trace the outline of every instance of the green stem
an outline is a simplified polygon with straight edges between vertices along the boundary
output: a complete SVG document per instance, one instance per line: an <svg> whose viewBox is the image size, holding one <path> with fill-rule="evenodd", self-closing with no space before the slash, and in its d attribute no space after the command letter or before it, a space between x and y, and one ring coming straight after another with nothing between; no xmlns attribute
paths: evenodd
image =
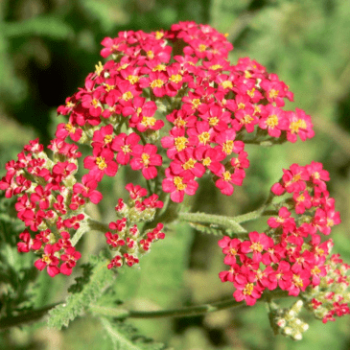
<svg viewBox="0 0 350 350"><path fill-rule="evenodd" d="M264 208L260 208L260 209L241 215L234 217L234 220L239 223L247 222L248 221L255 220L262 216L269 216L278 215L278 211L274 210L264 210Z"/></svg>
<svg viewBox="0 0 350 350"><path fill-rule="evenodd" d="M190 317L202 315L213 312L231 308L246 306L246 304L242 302L237 302L235 299L231 298L226 300L183 308L154 311L128 311L124 309L120 309L101 307L92 305L90 309L95 313L106 316L111 316L119 318L139 318L144 319L170 317ZM278 290L274 292L265 292L261 299L256 300L259 302L263 301L268 302L273 299L280 298L288 296L287 292Z"/></svg>
<svg viewBox="0 0 350 350"><path fill-rule="evenodd" d="M27 311L29 312L24 312L17 316L8 317L0 319L0 330L5 330L13 327L25 325L33 322L38 321L48 313L48 311L60 304L62 304L62 302L58 302L60 303L51 304L35 310Z"/></svg>
<svg viewBox="0 0 350 350"><path fill-rule="evenodd" d="M98 221L94 220L89 217L87 217L85 221L82 225L76 232L71 240L72 246L75 246L84 234L90 231L98 231L104 233L108 231L109 229L108 225L102 223Z"/></svg>
<svg viewBox="0 0 350 350"><path fill-rule="evenodd" d="M228 228L233 229L234 233L239 232L247 232L235 219L224 216L202 213L187 213L181 212L178 214L178 218L183 221L191 222L196 223L204 223L218 225Z"/></svg>
<svg viewBox="0 0 350 350"><path fill-rule="evenodd" d="M248 221L255 220L262 216L271 215L278 215L278 212L274 210L266 210L266 209L271 203L273 201L274 195L271 191L269 195L269 196L263 206L256 210L248 213L233 217L233 221L234 220L239 223L247 222Z"/></svg>
<svg viewBox="0 0 350 350"><path fill-rule="evenodd" d="M204 315L211 312L218 311L230 308L245 306L244 302L238 302L232 298L231 299L196 306L192 306L184 308L153 311L138 311L128 310L121 308L112 308L95 305L90 305L89 309L95 314L117 318L123 319L128 318L140 318L144 319L170 317L191 317L200 315ZM21 326L36 321L38 321L47 314L49 310L62 303L62 302L45 306L39 309L26 312L14 317L7 317L0 320L0 330L4 330L16 326ZM265 292L261 298L256 301L260 302L263 301L268 302L274 299L288 297L288 293L285 291L278 290L273 292Z"/></svg>
<svg viewBox="0 0 350 350"><path fill-rule="evenodd" d="M180 212L178 216L179 220L195 223L203 223L210 224L219 225L223 227L232 229L235 234L248 232L239 224L248 221L255 220L261 216L272 215L278 215L278 212L273 210L265 210L272 202L275 195L271 192L270 192L269 196L263 206L256 210L245 214L233 217L229 217L218 215L209 214L203 213L188 213Z"/></svg>

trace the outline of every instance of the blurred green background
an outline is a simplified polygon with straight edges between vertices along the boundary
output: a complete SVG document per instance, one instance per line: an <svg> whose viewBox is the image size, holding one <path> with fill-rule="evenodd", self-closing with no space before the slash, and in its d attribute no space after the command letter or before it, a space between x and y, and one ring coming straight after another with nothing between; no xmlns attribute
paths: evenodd
<svg viewBox="0 0 350 350"><path fill-rule="evenodd" d="M239 57L249 56L279 75L295 94L295 102L287 104L289 109L302 108L313 117L317 137L310 141L270 148L247 147L251 164L243 188L237 188L233 196L228 198L220 195L211 182L207 182L192 204L192 210L234 215L255 209L263 202L271 184L279 179L283 169L296 161L305 165L313 160L323 162L332 179L329 188L344 222L334 229L335 252L343 254L344 260L350 264L350 53L350 2L342 0L302 0L298 1L278 0L0 0L0 176L4 175L4 164L18 154L25 143L38 136L46 145L52 137L57 120L54 110L84 82L85 77L99 60L100 42L105 36L115 36L121 30L140 30L149 31L169 28L172 23L187 20L210 24L227 35L235 48L230 58L234 64ZM168 232L165 240L156 244L152 250L141 262L142 270L124 269L113 292L130 307L148 310L156 308L169 308L212 301L231 296L232 286L222 284L216 275L224 268L222 255L217 245L217 237L208 236L195 232L186 226L179 225ZM275 350L294 349L350 349L350 316L325 325L304 315L311 326L300 343L279 336L274 337L269 327L264 304L252 308L243 308L218 312L202 317L133 322L141 332L178 350L243 349ZM75 321L64 331L47 330L44 323L5 332L0 335L0 349L47 350L111 349L112 345L96 319L86 316ZM40 289L35 294L35 301L38 306L62 299L75 276L68 279L60 276L52 280L43 273L39 278ZM114 184L108 180L103 189L111 194L97 216L104 220L111 219L112 208L121 192L123 183ZM102 241L94 237L87 237L81 248L93 253ZM249 229L263 230L266 224L264 220L248 225ZM31 264L32 259L14 254L18 264Z"/></svg>

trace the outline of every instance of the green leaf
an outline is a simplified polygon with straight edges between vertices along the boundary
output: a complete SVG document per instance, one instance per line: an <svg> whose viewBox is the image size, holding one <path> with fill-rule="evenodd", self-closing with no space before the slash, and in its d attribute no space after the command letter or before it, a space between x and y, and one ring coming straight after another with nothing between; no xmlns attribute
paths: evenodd
<svg viewBox="0 0 350 350"><path fill-rule="evenodd" d="M100 318L101 322L111 339L113 343L115 350L160 350L165 349L165 345L160 343L156 343L151 339L138 334L138 331L134 327L130 325L120 321L116 321L112 323L106 318Z"/></svg>
<svg viewBox="0 0 350 350"><path fill-rule="evenodd" d="M20 37L27 36L38 35L42 37L48 37L52 39L60 40L64 40L68 38L73 36L74 32L71 26L66 23L62 20L56 17L52 16L40 16L31 18L23 22L3 22L0 29L5 37Z"/></svg>
<svg viewBox="0 0 350 350"><path fill-rule="evenodd" d="M94 268L90 277L83 276L83 280L87 283L82 287L82 280L78 281L79 288L73 287L74 292L81 290L81 292L68 296L65 303L56 307L49 312L48 327L60 329L64 326L68 326L69 322L73 320L78 316L82 314L86 308L88 308L90 304L96 302L110 285L112 284L116 276L114 271L107 269L107 262L105 258L101 257L91 257L91 262Z"/></svg>

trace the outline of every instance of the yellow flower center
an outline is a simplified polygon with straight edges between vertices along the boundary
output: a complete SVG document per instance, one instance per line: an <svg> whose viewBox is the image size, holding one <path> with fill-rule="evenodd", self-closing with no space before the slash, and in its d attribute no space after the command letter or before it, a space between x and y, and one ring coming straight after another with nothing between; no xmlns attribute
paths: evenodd
<svg viewBox="0 0 350 350"><path fill-rule="evenodd" d="M239 159L237 158L232 158L231 161L231 165L235 168L239 166L241 165L239 164L241 164Z"/></svg>
<svg viewBox="0 0 350 350"><path fill-rule="evenodd" d="M246 295L251 295L253 291L254 287L254 284L252 283L248 283L245 287L243 291L243 294Z"/></svg>
<svg viewBox="0 0 350 350"><path fill-rule="evenodd" d="M186 189L187 185L182 183L182 178L178 176L177 176L175 177L174 178L174 184L177 189L177 190L182 191Z"/></svg>
<svg viewBox="0 0 350 350"><path fill-rule="evenodd" d="M151 127L155 125L156 121L157 120L153 117L145 117L145 115L142 119L141 124L146 127Z"/></svg>
<svg viewBox="0 0 350 350"><path fill-rule="evenodd" d="M150 161L150 155L146 153L143 153L141 157L142 159L143 164L147 167L149 165Z"/></svg>
<svg viewBox="0 0 350 350"><path fill-rule="evenodd" d="M155 66L152 70L153 71L164 71L166 70L166 66L163 64L159 64Z"/></svg>
<svg viewBox="0 0 350 350"><path fill-rule="evenodd" d="M221 84L224 89L230 88L231 90L233 87L233 85L231 81L227 80L225 82L224 80Z"/></svg>
<svg viewBox="0 0 350 350"><path fill-rule="evenodd" d="M107 165L104 158L100 157L97 157L96 159L96 163L98 167L100 170L104 170L107 166Z"/></svg>
<svg viewBox="0 0 350 350"><path fill-rule="evenodd" d="M200 99L193 99L192 102L193 108L197 109L200 104L201 104Z"/></svg>
<svg viewBox="0 0 350 350"><path fill-rule="evenodd" d="M154 58L154 54L152 50L150 50L146 52L146 54L149 59L153 59Z"/></svg>
<svg viewBox="0 0 350 350"><path fill-rule="evenodd" d="M293 283L298 287L303 287L303 282L300 276L298 275L293 275Z"/></svg>
<svg viewBox="0 0 350 350"><path fill-rule="evenodd" d="M158 31L156 31L156 35L155 36L157 40L160 40L164 35L162 32Z"/></svg>
<svg viewBox="0 0 350 350"><path fill-rule="evenodd" d="M95 64L95 73L97 76L101 76L100 75L103 70L103 66L100 60L96 66Z"/></svg>
<svg viewBox="0 0 350 350"><path fill-rule="evenodd" d="M225 152L228 155L232 153L233 149L234 143L232 140L229 140L225 142L224 141L222 149L224 153Z"/></svg>
<svg viewBox="0 0 350 350"><path fill-rule="evenodd" d="M132 152L131 151L130 146L128 145L123 145L125 146L121 146L121 148L124 154Z"/></svg>
<svg viewBox="0 0 350 350"><path fill-rule="evenodd" d="M107 144L111 142L112 142L113 138L113 136L111 135L106 135L104 138L104 143Z"/></svg>
<svg viewBox="0 0 350 350"><path fill-rule="evenodd" d="M139 116L142 111L142 108L140 107L138 107L136 111L136 114Z"/></svg>
<svg viewBox="0 0 350 350"><path fill-rule="evenodd" d="M174 83L178 83L182 81L182 76L179 74L174 74L170 76L169 80Z"/></svg>
<svg viewBox="0 0 350 350"><path fill-rule="evenodd" d="M266 125L271 128L273 128L278 125L278 119L277 115L271 115L267 118L266 123Z"/></svg>
<svg viewBox="0 0 350 350"><path fill-rule="evenodd" d="M98 104L98 100L94 98L94 100L93 98L91 102L94 107L96 107Z"/></svg>
<svg viewBox="0 0 350 350"><path fill-rule="evenodd" d="M316 247L315 250L317 255L322 256L325 254L325 251L321 248Z"/></svg>
<svg viewBox="0 0 350 350"><path fill-rule="evenodd" d="M301 174L299 173L297 174L295 174L292 179L292 182L296 182L300 180L301 178Z"/></svg>
<svg viewBox="0 0 350 350"><path fill-rule="evenodd" d="M184 170L188 170L194 168L195 163L196 165L196 160L195 160L191 158L187 161L187 162L182 165L182 166Z"/></svg>
<svg viewBox="0 0 350 350"><path fill-rule="evenodd" d="M252 75L247 69L245 72L244 70L245 76L245 78L249 79L250 77L251 79Z"/></svg>
<svg viewBox="0 0 350 350"><path fill-rule="evenodd" d="M204 166L210 166L211 162L211 161L210 157L205 157L207 158L204 158L202 162Z"/></svg>
<svg viewBox="0 0 350 350"><path fill-rule="evenodd" d="M183 137L178 137L174 139L175 146L177 151L179 152L185 149L187 146L188 141L187 138Z"/></svg>
<svg viewBox="0 0 350 350"><path fill-rule="evenodd" d="M73 102L69 101L66 103L66 107L69 108L73 108L75 105Z"/></svg>
<svg viewBox="0 0 350 350"><path fill-rule="evenodd" d="M298 202L303 202L305 200L305 196L302 194L298 196L297 199Z"/></svg>
<svg viewBox="0 0 350 350"><path fill-rule="evenodd" d="M204 44L200 44L199 46L199 50L200 52L204 52L206 50L207 46Z"/></svg>
<svg viewBox="0 0 350 350"><path fill-rule="evenodd" d="M228 171L227 171L223 173L223 179L226 181L230 181L231 179L231 173Z"/></svg>
<svg viewBox="0 0 350 350"><path fill-rule="evenodd" d="M250 124L253 120L252 116L248 114L246 115L241 119L241 123L244 124Z"/></svg>
<svg viewBox="0 0 350 350"><path fill-rule="evenodd" d="M259 242L255 242L249 247L254 251L260 252L263 251L263 247L261 243Z"/></svg>
<svg viewBox="0 0 350 350"><path fill-rule="evenodd" d="M233 248L232 247L229 251L229 254L233 256L237 255L237 251Z"/></svg>
<svg viewBox="0 0 350 350"><path fill-rule="evenodd" d="M118 71L123 70L125 69L130 65L126 63L124 64L117 68L119 69L117 69Z"/></svg>
<svg viewBox="0 0 350 350"><path fill-rule="evenodd" d="M207 144L210 140L210 134L208 132L204 132L198 135L198 140L199 138L200 143L205 144Z"/></svg>
<svg viewBox="0 0 350 350"><path fill-rule="evenodd" d="M254 111L253 114L256 115L261 113L261 107L259 105L255 105L254 107Z"/></svg>
<svg viewBox="0 0 350 350"><path fill-rule="evenodd" d="M72 124L68 123L65 125L65 129L70 133L74 133L75 132L75 128Z"/></svg>
<svg viewBox="0 0 350 350"><path fill-rule="evenodd" d="M46 264L50 264L51 262L51 260L50 255L45 255L47 254L43 255L42 256L42 261L46 263Z"/></svg>
<svg viewBox="0 0 350 350"><path fill-rule="evenodd" d="M108 92L115 88L115 86L113 85L105 84L106 90Z"/></svg>
<svg viewBox="0 0 350 350"><path fill-rule="evenodd" d="M320 273L322 271L317 267L319 266L315 266L310 272L312 272L310 273L316 275Z"/></svg>
<svg viewBox="0 0 350 350"><path fill-rule="evenodd" d="M330 227L334 226L334 221L332 219L328 218L327 219L327 226Z"/></svg>
<svg viewBox="0 0 350 350"><path fill-rule="evenodd" d="M245 108L245 104L241 102L240 102L237 107L239 108L237 109L244 109Z"/></svg>
<svg viewBox="0 0 350 350"><path fill-rule="evenodd" d="M177 118L174 122L174 125L178 127L184 127L187 123L187 121L186 121L181 118Z"/></svg>
<svg viewBox="0 0 350 350"><path fill-rule="evenodd" d="M211 70L216 70L224 68L220 65L218 64L217 64L210 67Z"/></svg>
<svg viewBox="0 0 350 350"><path fill-rule="evenodd" d="M251 88L253 89L247 91L247 93L252 99L254 96L255 92L255 88Z"/></svg>
<svg viewBox="0 0 350 350"><path fill-rule="evenodd" d="M155 79L157 80L152 81L150 85L152 89L153 87L153 89L156 88L160 88L164 85L164 81L160 79Z"/></svg>
<svg viewBox="0 0 350 350"><path fill-rule="evenodd" d="M290 127L291 132L294 133L298 133L300 128L302 129L306 129L307 127L305 120L301 119L299 119L299 120L295 122L291 122Z"/></svg>
<svg viewBox="0 0 350 350"><path fill-rule="evenodd" d="M136 84L139 80L139 77L134 75L129 75L127 78L127 79L132 85Z"/></svg>
<svg viewBox="0 0 350 350"><path fill-rule="evenodd" d="M269 97L272 98L276 98L278 96L279 92L278 90L272 89L269 91Z"/></svg>
<svg viewBox="0 0 350 350"><path fill-rule="evenodd" d="M209 118L209 125L212 126L216 126L219 122L218 116L217 118L216 116L214 117Z"/></svg>
<svg viewBox="0 0 350 350"><path fill-rule="evenodd" d="M124 93L123 92L122 98L124 101L128 101L133 98L133 94L129 91L128 91Z"/></svg>

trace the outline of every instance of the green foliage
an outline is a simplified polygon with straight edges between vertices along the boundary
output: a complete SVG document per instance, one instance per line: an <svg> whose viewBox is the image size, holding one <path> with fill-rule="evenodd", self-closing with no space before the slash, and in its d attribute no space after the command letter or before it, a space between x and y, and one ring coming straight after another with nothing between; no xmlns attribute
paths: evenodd
<svg viewBox="0 0 350 350"><path fill-rule="evenodd" d="M34 139L37 132L30 131L27 125L44 124L49 110L64 102L64 98L81 86L87 73L93 69L93 63L99 60L100 41L105 36L115 36L121 30L152 30L169 27L172 22L190 20L211 24L223 33L227 32L235 47L230 61L236 62L238 57L248 56L267 66L270 72L276 72L294 91L297 104L313 117L315 111L316 138L310 142L286 145L265 149L247 146L251 163L243 187L236 189L232 197L225 197L213 191L204 183L206 197L201 197L194 202L196 210L228 215L234 215L255 209L262 204L270 187L282 174L281 170L294 162L322 161L331 173L331 193L337 200L337 210L341 210L343 225L335 230L335 252L349 254L349 242L346 228L350 223L349 157L346 148L339 147L341 139L330 129L318 127L318 122L325 119L349 137L349 96L350 86L349 69L350 33L349 29L350 7L347 1L339 0L288 1L284 0L246 0L236 1L214 0L118 0L77 0L3 0L0 5L0 95L1 122L0 137L0 178L4 172L4 163L15 156L29 139ZM196 235L196 252L191 254L192 235L187 225L180 225L175 233L168 231L165 240L156 243L149 254L140 261L141 270L122 268L118 277L118 285L110 287L103 297L96 297L96 305L112 305L117 298L126 299L129 305L147 308L172 307L188 302L195 303L232 294L232 287L218 282L217 274L223 267L216 236ZM349 317L325 325L310 319L310 328L300 344L281 337L272 337L263 305L233 313L212 313L214 322L187 319L173 325L171 320L137 321L143 333L173 344L176 337L182 340L176 350L199 348L203 350L222 349L284 349L349 348ZM38 307L61 299L61 295L66 292L70 279L60 275L53 280L44 272L39 275L39 282L34 283L37 271L32 268L33 254L17 254L16 244L22 225L9 210L12 205L1 206L4 201L0 198L0 317L31 307L33 287L40 289L35 302ZM100 348L89 343L83 335L97 336L100 329L91 322L92 318L82 318L65 332L43 332L62 341L62 349L83 349L87 342L92 349ZM0 341L0 349L51 349L53 345L40 344L31 339L38 338L38 332L30 332L24 337L16 331L8 335L8 343ZM101 187L105 198L100 209L105 222L114 218L114 212L108 212L120 195L111 188L123 187L121 178L116 184L109 177ZM91 263L83 266L84 272L70 288L71 297L77 298L95 279L96 265ZM87 236L78 244L89 253L96 253L102 240L94 235ZM197 224L195 230L205 233L220 233L216 227ZM267 225L265 219L244 226L259 231ZM13 122L22 107L22 121L27 127ZM190 258L193 263L185 275ZM211 261L206 264L197 264L200 260ZM59 78L67 83L61 87ZM46 100L48 94L56 100ZM195 299L193 295L200 295L201 300ZM114 325L107 319L113 330Z"/></svg>
<svg viewBox="0 0 350 350"><path fill-rule="evenodd" d="M73 288L73 292L77 292L80 288L82 292L69 295L64 304L59 305L49 312L50 316L48 322L48 327L60 329L64 326L68 326L69 322L74 320L78 316L92 303L96 301L114 281L116 276L112 270L107 269L107 260L101 256L100 257L92 256L90 260L93 267L93 271L91 276L87 277L89 269L87 267L84 271L84 275L82 279L79 279ZM83 283L87 283L84 286Z"/></svg>
<svg viewBox="0 0 350 350"><path fill-rule="evenodd" d="M13 210L13 200L6 199L2 196L0 199L0 239L1 243L0 250L0 316L2 317L11 315L15 312L26 310L32 307L31 297L34 291L33 284L37 276L37 271L31 264L31 257L18 254L16 246L18 234L22 231L24 225L15 218L15 214Z"/></svg>
<svg viewBox="0 0 350 350"><path fill-rule="evenodd" d="M89 263L81 265L82 270L83 268L83 272L82 276L75 278L76 283L72 285L68 288L68 292L73 293L71 294L77 293L79 293L83 290L84 286L90 282L90 279L93 272L93 266Z"/></svg>
<svg viewBox="0 0 350 350"><path fill-rule="evenodd" d="M37 16L39 17L32 18L20 23L16 22L12 23L2 23L0 29L5 37L11 38L16 37L21 37L37 35L42 37L46 37L57 40L64 40L70 37L72 37L73 33L72 27L59 18L52 16Z"/></svg>
<svg viewBox="0 0 350 350"><path fill-rule="evenodd" d="M117 295L123 300L127 300L133 297L152 300L162 307L168 307L173 304L173 299L176 299L176 293L183 287L183 278L184 272L188 265L188 252L193 236L190 228L185 224L178 224L172 231L167 230L165 239L157 242L153 245L149 254L142 258L140 262L140 269L124 269L118 278L119 283L116 287Z"/></svg>
<svg viewBox="0 0 350 350"><path fill-rule="evenodd" d="M165 349L164 344L158 343L153 342L153 340L144 336L140 335L136 329L132 326L125 323L121 321L116 321L112 322L106 318L101 318L101 322L103 326L106 330L111 339L114 346L114 350L161 350Z"/></svg>

